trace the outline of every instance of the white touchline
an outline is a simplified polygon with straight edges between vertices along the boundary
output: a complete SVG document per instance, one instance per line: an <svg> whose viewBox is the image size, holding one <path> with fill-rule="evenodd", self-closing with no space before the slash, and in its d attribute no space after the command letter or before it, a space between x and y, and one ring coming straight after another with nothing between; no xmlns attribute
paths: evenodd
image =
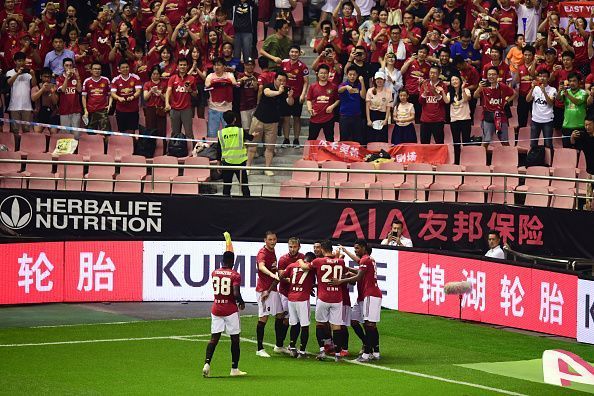
<svg viewBox="0 0 594 396"><path fill-rule="evenodd" d="M0 347L18 347L37 346L60 345L95 343L117 342L136 341L150 340L169 339L177 339L180 337L203 337L210 336L210 334L193 334L189 335L183 335L161 336L151 337L129 338L107 339L82 340L60 341L53 342L35 343L9 344L0 344Z"/></svg>
<svg viewBox="0 0 594 396"><path fill-rule="evenodd" d="M48 325L32 326L28 328L57 328L66 327L87 326L110 325L136 324L139 323L148 323L166 321L173 321L196 320L202 320L206 319L210 320L210 317L195 317L191 318L179 318L167 319L145 320L122 321L116 322L108 322L86 323L72 324L52 325ZM241 318L255 317L258 315L242 315Z"/></svg>
<svg viewBox="0 0 594 396"><path fill-rule="evenodd" d="M454 380L442 377L411 371L387 367L373 364L358 362L355 360L349 360L343 359L344 362L387 371L430 379L438 381L467 386L513 396L527 396L527 395L502 389L490 387L483 385L467 382ZM240 337L242 341L248 342L256 344L257 341L248 338ZM263 342L263 344L274 348L275 344Z"/></svg>

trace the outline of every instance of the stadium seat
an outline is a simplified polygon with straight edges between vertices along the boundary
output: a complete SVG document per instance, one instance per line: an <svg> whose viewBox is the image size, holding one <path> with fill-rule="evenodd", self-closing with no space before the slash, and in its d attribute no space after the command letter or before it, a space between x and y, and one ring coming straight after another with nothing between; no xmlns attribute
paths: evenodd
<svg viewBox="0 0 594 396"><path fill-rule="evenodd" d="M373 184L376 180L376 175L372 173L349 173L348 180L350 182L364 183L367 188L372 182ZM350 170L368 170L373 171L376 169L372 163L364 162L355 162L350 164Z"/></svg>
<svg viewBox="0 0 594 396"><path fill-rule="evenodd" d="M585 156L583 151L579 151L578 162L577 168L580 170L586 170L586 161Z"/></svg>
<svg viewBox="0 0 594 396"><path fill-rule="evenodd" d="M319 172L307 172L293 171L292 174L291 180L295 182L302 183L308 185L312 182L319 180ZM296 161L293 165L294 168L305 168L318 169L319 167L317 162L308 160L301 159Z"/></svg>
<svg viewBox="0 0 594 396"><path fill-rule="evenodd" d="M56 184L57 180L55 178L55 174L51 173L45 174L40 173L36 173L33 179L28 179L28 189L35 190L56 190Z"/></svg>
<svg viewBox="0 0 594 396"><path fill-rule="evenodd" d="M47 143L46 135L40 133L30 132L29 133L25 133L20 136L19 152L24 159L31 153L46 153Z"/></svg>
<svg viewBox="0 0 594 396"><path fill-rule="evenodd" d="M142 189L142 180L146 175L146 167L125 166L124 164L130 164L135 163L142 164L146 164L146 158L138 155L129 155L121 158L122 166L120 166L119 174L115 178L116 180L114 188L114 192L140 193Z"/></svg>
<svg viewBox="0 0 594 396"><path fill-rule="evenodd" d="M178 168L160 168L156 167L152 169L152 174L146 177L143 191L146 193L171 194L171 180L178 175ZM153 158L153 164L158 165L177 165L178 161L176 157L170 156L158 156Z"/></svg>
<svg viewBox="0 0 594 396"><path fill-rule="evenodd" d="M183 172L183 176L195 178L197 181L202 182L208 181L210 178L210 169L204 168L192 168L184 167ZM199 166L210 166L210 160L205 157L188 157L185 161L185 166L190 166L194 165Z"/></svg>
<svg viewBox="0 0 594 396"><path fill-rule="evenodd" d="M172 194L197 195L199 194L199 187L198 178L191 176L176 176L173 180L171 191Z"/></svg>
<svg viewBox="0 0 594 396"><path fill-rule="evenodd" d="M7 146L8 150L14 152L16 147L15 139L15 135L13 133L7 132L0 132L0 145L4 145Z"/></svg>
<svg viewBox="0 0 594 396"><path fill-rule="evenodd" d="M328 188L326 182L322 181L318 181L316 182L312 182L309 187L308 192L308 198L322 199L336 199L336 189L332 187Z"/></svg>
<svg viewBox="0 0 594 396"><path fill-rule="evenodd" d="M557 180L551 180L549 191L556 193L558 189L565 190L570 190L575 191L576 187L576 182ZM566 167L558 167L554 169L552 176L554 177L571 178L576 179L576 168Z"/></svg>
<svg viewBox="0 0 594 396"><path fill-rule="evenodd" d="M45 175L49 174L53 174L52 169L53 166L51 162L49 163L31 163L27 162L25 165L25 169L22 173L26 176L35 176L41 174ZM52 155L49 153L30 153L28 156L27 161L52 161Z"/></svg>
<svg viewBox="0 0 594 396"><path fill-rule="evenodd" d="M470 165L487 165L486 152L483 146L462 146L461 149L460 160L460 164L464 168Z"/></svg>
<svg viewBox="0 0 594 396"><path fill-rule="evenodd" d="M447 183L440 183L436 182L431 185L429 189L428 202L456 202L456 191L457 186Z"/></svg>
<svg viewBox="0 0 594 396"><path fill-rule="evenodd" d="M560 188L555 190L555 194L552 198L551 207L557 208L570 209L575 209L575 189L566 189Z"/></svg>
<svg viewBox="0 0 594 396"><path fill-rule="evenodd" d="M132 136L113 135L108 138L107 154L112 155L117 162L121 161L121 158L125 156L132 155L134 151L134 144Z"/></svg>
<svg viewBox="0 0 594 396"><path fill-rule="evenodd" d="M488 188L490 197L489 202L494 203L501 203L514 204L514 197L513 193L519 184L519 178L515 177L492 176L492 184ZM496 166L493 171L494 173L513 174L518 174L518 168L512 167Z"/></svg>
<svg viewBox="0 0 594 396"><path fill-rule="evenodd" d="M582 182L578 182L577 185L577 191L578 195L582 195L586 193L587 183ZM581 170L580 168L579 172L578 179L589 180L591 179L591 177L587 172L586 170Z"/></svg>
<svg viewBox="0 0 594 396"><path fill-rule="evenodd" d="M462 175L443 175L439 172L462 172L462 168L460 165L448 164L440 164L436 166L435 183L444 185L449 186L453 186L456 190L462 183Z"/></svg>
<svg viewBox="0 0 594 396"><path fill-rule="evenodd" d="M525 178L525 184L517 187L516 190L525 192L530 187L548 187L550 183L550 179L539 179ZM529 176L549 176L549 168L541 166L535 166L527 168L526 175Z"/></svg>
<svg viewBox="0 0 594 396"><path fill-rule="evenodd" d="M472 203L485 203L485 191L478 186L472 185L461 185L458 190L457 202Z"/></svg>
<svg viewBox="0 0 594 396"><path fill-rule="evenodd" d="M530 127L520 127L518 134L516 147L519 153L527 153L530 148ZM539 139L539 144L543 144L543 138Z"/></svg>
<svg viewBox="0 0 594 396"><path fill-rule="evenodd" d="M16 173L20 172L21 168L21 164L16 162L12 163L0 163L0 175L12 173ZM0 159L5 160L21 160L21 156L18 153L10 151L0 151Z"/></svg>
<svg viewBox="0 0 594 396"><path fill-rule="evenodd" d="M574 167L572 168L577 168L577 164L578 160L577 151L571 148L559 148L554 151L553 162L550 171L554 173L554 169L558 167L567 168Z"/></svg>
<svg viewBox="0 0 594 396"><path fill-rule="evenodd" d="M491 162L491 170L496 166L510 166L518 167L518 148L511 146L495 146L493 150Z"/></svg>
<svg viewBox="0 0 594 396"><path fill-rule="evenodd" d="M304 20L304 14L303 3L299 2L297 2L293 10L292 11L292 15L295 27L299 27L303 26Z"/></svg>
<svg viewBox="0 0 594 396"><path fill-rule="evenodd" d="M405 182L400 185L398 189L398 201L425 201L425 191L422 187L418 187L415 195L415 187L414 183L409 182Z"/></svg>
<svg viewBox="0 0 594 396"><path fill-rule="evenodd" d="M178 169L173 167L165 168L157 167L153 167L152 172L155 176L172 178L178 175ZM157 156L153 158L153 165L178 165L177 158L172 156Z"/></svg>
<svg viewBox="0 0 594 396"><path fill-rule="evenodd" d="M391 184L396 188L405 182L405 174L403 173L398 174L392 173L386 173L384 174L377 174L377 182L384 184ZM384 162L379 165L379 170L386 171L403 171L404 169L403 164L392 162Z"/></svg>
<svg viewBox="0 0 594 396"><path fill-rule="evenodd" d="M76 191L81 191L83 186L84 166L82 165L66 165L60 164L60 162L69 161L83 162L83 156L78 154L63 154L58 159L57 171L56 176L58 179L57 190ZM73 179L79 179L77 180L71 180Z"/></svg>
<svg viewBox="0 0 594 396"><path fill-rule="evenodd" d="M140 178L144 178L146 176L147 172L146 166L128 166L125 164L146 164L146 159L144 156L136 155L129 155L121 158L121 164L119 170L119 175L133 175L140 176Z"/></svg>
<svg viewBox="0 0 594 396"><path fill-rule="evenodd" d="M343 199L366 200L366 187L365 183L357 182L345 182L340 185L338 192L338 198Z"/></svg>
<svg viewBox="0 0 594 396"><path fill-rule="evenodd" d="M491 184L491 176L485 176L469 175L465 174L463 178L463 184L468 185L479 186L486 190ZM466 167L465 172L470 173L474 172L479 173L490 173L491 169L489 166L483 165L471 165Z"/></svg>
<svg viewBox="0 0 594 396"><path fill-rule="evenodd" d="M338 186L342 183L347 181L349 175L345 172L334 172L332 173L321 173L320 180L327 184L329 176L330 185ZM321 169L347 169L348 167L347 163L339 161L327 161L322 164Z"/></svg>
<svg viewBox="0 0 594 396"><path fill-rule="evenodd" d="M104 139L102 135L96 135L82 134L79 140L77 152L83 156L83 161L89 161L92 155L96 155L105 154Z"/></svg>
<svg viewBox="0 0 594 396"><path fill-rule="evenodd" d="M527 192L524 205L526 206L543 207L549 207L549 189L545 186L536 186L530 185L525 191Z"/></svg>
<svg viewBox="0 0 594 396"><path fill-rule="evenodd" d="M114 187L113 179L116 169L115 165L89 165L89 169L85 177L85 191L104 192L112 192ZM113 155L102 154L90 156L90 162L109 163L115 162ZM105 180L92 180L95 179L110 179L113 181Z"/></svg>
<svg viewBox="0 0 594 396"><path fill-rule="evenodd" d="M396 199L396 192L393 183L376 182L369 185L368 195L368 199L371 200L388 201L392 201Z"/></svg>
<svg viewBox="0 0 594 396"><path fill-rule="evenodd" d="M415 177L416 179L416 185L418 189L428 189L433 182L433 174L417 174L417 175L408 173L410 174L406 174L406 182L412 184L410 185L415 186ZM414 171L433 172L433 168L431 164L421 163L412 163L407 166L407 171Z"/></svg>
<svg viewBox="0 0 594 396"><path fill-rule="evenodd" d="M306 185L302 183L295 182L290 180L283 182L280 187L280 198L307 198L307 192Z"/></svg>
<svg viewBox="0 0 594 396"><path fill-rule="evenodd" d="M57 133L55 134L51 134L50 137L48 151L48 152L52 154L56 147L57 143L58 140L61 139L74 138L74 135L69 133Z"/></svg>
<svg viewBox="0 0 594 396"><path fill-rule="evenodd" d="M384 142L371 142L367 144L367 149L370 151L379 151L383 149L383 150L388 151L390 150L392 146L390 143Z"/></svg>

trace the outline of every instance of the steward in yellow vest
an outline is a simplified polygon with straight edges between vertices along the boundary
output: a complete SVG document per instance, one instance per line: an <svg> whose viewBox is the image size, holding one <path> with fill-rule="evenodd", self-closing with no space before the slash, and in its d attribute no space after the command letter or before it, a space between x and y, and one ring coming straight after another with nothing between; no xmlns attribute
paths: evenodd
<svg viewBox="0 0 594 396"><path fill-rule="evenodd" d="M222 166L245 166L247 162L247 149L245 146L245 140L251 141L259 133L250 134L245 132L242 128L235 126L236 120L235 114L231 111L226 111L223 115L223 119L227 126L217 132L220 148L220 153L218 153L218 157ZM242 193L244 197L250 197L250 192L248 182L248 176L246 170L226 170L223 168L222 173L224 185L223 186L223 195L230 196L233 177L235 174L241 185Z"/></svg>

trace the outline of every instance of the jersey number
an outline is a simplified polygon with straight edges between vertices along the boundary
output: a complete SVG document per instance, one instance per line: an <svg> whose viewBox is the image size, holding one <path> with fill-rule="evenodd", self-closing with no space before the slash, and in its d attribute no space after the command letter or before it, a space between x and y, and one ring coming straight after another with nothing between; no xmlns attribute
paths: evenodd
<svg viewBox="0 0 594 396"><path fill-rule="evenodd" d="M338 279L342 279L343 267L341 266L321 265L321 270L325 273L322 275L321 282L324 283L329 283L332 278Z"/></svg>
<svg viewBox="0 0 594 396"><path fill-rule="evenodd" d="M223 277L225 278L214 277L213 280L214 295L222 295L227 296L231 294L231 279L229 278Z"/></svg>
<svg viewBox="0 0 594 396"><path fill-rule="evenodd" d="M293 271L292 280L291 279L291 284L297 284L302 285L308 273L307 271ZM296 278L298 272L301 272L302 274L298 281L298 283Z"/></svg>

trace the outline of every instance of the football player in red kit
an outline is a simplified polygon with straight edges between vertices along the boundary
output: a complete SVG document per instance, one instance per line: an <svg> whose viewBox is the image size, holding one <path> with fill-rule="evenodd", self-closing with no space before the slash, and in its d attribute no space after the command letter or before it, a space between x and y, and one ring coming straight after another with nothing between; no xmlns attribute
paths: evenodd
<svg viewBox="0 0 594 396"><path fill-rule="evenodd" d="M205 363L203 369L203 376L207 378L210 374L210 364L214 353L222 332L224 331L231 337L231 345L232 365L230 376L239 376L246 375L246 373L238 369L238 365L240 356L240 322L238 310L244 310L245 304L240 293L241 275L233 269L235 258L233 251L226 251L223 255L223 259L222 268L217 269L212 272L211 276L214 293L214 300L211 312L211 339L207 346Z"/></svg>

